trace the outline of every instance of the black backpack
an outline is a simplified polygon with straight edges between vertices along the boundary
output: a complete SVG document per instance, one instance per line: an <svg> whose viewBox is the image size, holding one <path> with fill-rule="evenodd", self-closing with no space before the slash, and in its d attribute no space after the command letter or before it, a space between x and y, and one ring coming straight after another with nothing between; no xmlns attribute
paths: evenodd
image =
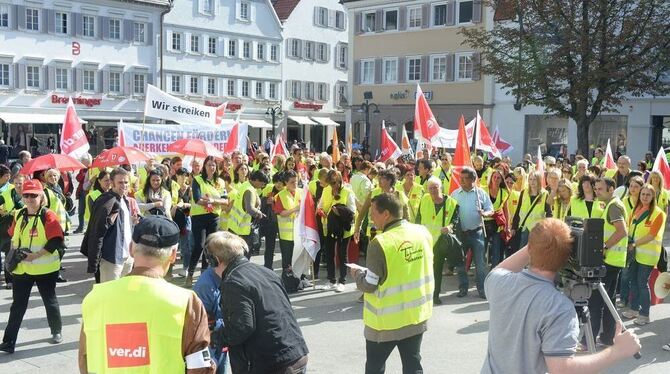
<svg viewBox="0 0 670 374"><path fill-rule="evenodd" d="M300 278L295 275L291 268L287 268L282 271L282 275L281 277L282 283L288 294L296 293L301 290L302 290Z"/></svg>

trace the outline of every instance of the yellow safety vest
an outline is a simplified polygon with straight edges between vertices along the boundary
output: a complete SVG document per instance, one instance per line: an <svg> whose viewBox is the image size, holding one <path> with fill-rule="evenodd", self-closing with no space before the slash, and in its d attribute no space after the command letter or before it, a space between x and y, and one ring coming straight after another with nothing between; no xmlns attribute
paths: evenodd
<svg viewBox="0 0 670 374"><path fill-rule="evenodd" d="M443 196L445 200L443 204L444 208L440 208L438 212L435 211L435 204L429 194L425 194L421 200L419 210L421 221L417 223L427 228L433 239L433 244L436 243L441 233L442 227L449 225L458 204L455 199L447 195ZM446 210L447 215L445 218L444 216Z"/></svg>
<svg viewBox="0 0 670 374"><path fill-rule="evenodd" d="M478 181L480 187L484 188L484 186L488 186L489 178L493 171L493 169L489 167L487 167L482 174Z"/></svg>
<svg viewBox="0 0 670 374"><path fill-rule="evenodd" d="M102 194L102 192L96 189L92 189L87 195L85 201L85 205L84 220L87 224L89 222L91 213L92 213L93 205L92 205ZM90 201L90 206L89 203L89 199Z"/></svg>
<svg viewBox="0 0 670 374"><path fill-rule="evenodd" d="M494 212L501 212L505 203L505 206L509 197L509 193L507 189L499 188L497 196L495 202L492 204ZM485 221L491 221L496 219L491 216L487 217L483 217ZM488 185L481 188L489 195Z"/></svg>
<svg viewBox="0 0 670 374"><path fill-rule="evenodd" d="M343 186L341 188L339 199L335 200L332 191L332 187L329 185L324 188L322 193L321 200L321 206L326 216L326 218L322 218L323 228L325 237L328 235L327 231L327 217L330 212L332 206L338 204L347 205L348 198L350 193L353 194L349 187ZM344 233L344 238L348 238L352 236L354 228L352 223L352 228ZM356 211L354 217L354 223L358 213Z"/></svg>
<svg viewBox="0 0 670 374"><path fill-rule="evenodd" d="M640 264L655 267L657 264L661 254L662 248L662 240L664 232L666 216L664 212L659 208L655 206L654 210L649 217L638 224L633 224L633 215L630 216L629 235L635 240L650 234L651 230L651 225L658 216L662 215L662 225L654 239L647 243L636 247L635 250L635 260Z"/></svg>
<svg viewBox="0 0 670 374"><path fill-rule="evenodd" d="M623 203L624 208L628 217L632 217L634 212L633 213L636 204L632 202L631 198L627 195L622 199L621 200Z"/></svg>
<svg viewBox="0 0 670 374"><path fill-rule="evenodd" d="M170 191L172 200L172 205L175 206L179 203L179 192L180 188L179 183L173 180L172 180L170 185L171 189Z"/></svg>
<svg viewBox="0 0 670 374"><path fill-rule="evenodd" d="M47 208L53 211L57 215L59 223L63 231L67 231L67 212L62 202L58 197L57 194L48 188L44 188L44 192L47 199Z"/></svg>
<svg viewBox="0 0 670 374"><path fill-rule="evenodd" d="M622 268L626 266L627 244L628 238L625 236L620 240L616 244L605 250L605 255L604 262L609 265ZM602 218L604 219L604 233L603 238L605 243L616 231L616 229L614 225L608 221L608 214L609 210L612 205L618 205L622 210L624 214L624 224L629 221L622 203L618 198L614 197L607 204L602 214Z"/></svg>
<svg viewBox="0 0 670 374"><path fill-rule="evenodd" d="M574 217L583 218L602 218L606 205L604 202L596 200L593 201L591 210L590 215L585 200L581 199L576 196L572 196L570 203L570 216Z"/></svg>
<svg viewBox="0 0 670 374"><path fill-rule="evenodd" d="M424 190L422 186L418 183L414 183L408 194L405 190L403 180L396 183L395 189L404 193L408 200L409 221L414 223L418 214L420 202L424 194Z"/></svg>
<svg viewBox="0 0 670 374"><path fill-rule="evenodd" d="M295 213L283 218L281 215L277 214L278 229L279 233L279 239L287 241L293 241L294 237L293 233L294 229L294 221L297 214ZM285 188L279 192L275 198L280 200L284 210L289 210L298 207L300 204L300 194L297 190L293 195Z"/></svg>
<svg viewBox="0 0 670 374"><path fill-rule="evenodd" d="M260 202L258 195L255 189L248 180L240 185L231 210L229 218L229 230L238 235L244 236L245 235L250 235L251 231L252 219L251 215L244 210L244 195L248 190L252 195L252 205L259 206Z"/></svg>
<svg viewBox="0 0 670 374"><path fill-rule="evenodd" d="M228 231L229 227L230 217L230 210L226 211L222 208L219 217L219 229L224 231ZM234 188L228 192L228 199L230 205L234 200L237 195L237 190Z"/></svg>
<svg viewBox="0 0 670 374"><path fill-rule="evenodd" d="M114 281L94 285L93 290L87 295L82 303L83 330L86 336L87 370L91 373L145 373L149 374L168 373L183 373L187 370L182 351L182 337L188 304L193 292L173 285L163 279L132 275Z"/></svg>
<svg viewBox="0 0 670 374"><path fill-rule="evenodd" d="M225 188L225 182L219 178L214 184L203 179L201 175L198 175L193 178L193 183L199 185L201 196L209 195L209 197L216 198L220 198L222 195L221 191ZM191 216L203 215L210 213L214 214L218 216L221 211L220 205L212 205L212 209L210 210L196 202L192 196L191 201L191 208L190 212Z"/></svg>
<svg viewBox="0 0 670 374"><path fill-rule="evenodd" d="M317 180L313 180L308 183L308 189L313 198L315 198L316 197L317 187L319 183L318 178Z"/></svg>
<svg viewBox="0 0 670 374"><path fill-rule="evenodd" d="M11 214L15 207L14 201L12 197L13 192L15 188L13 184L9 184L8 188L4 191L2 192L1 196L3 197L4 201L3 205L1 206L3 207L6 214Z"/></svg>
<svg viewBox="0 0 670 374"><path fill-rule="evenodd" d="M139 181L139 187L138 191L141 191L146 183L148 176L148 172L145 167L139 167L137 171L137 177Z"/></svg>
<svg viewBox="0 0 670 374"><path fill-rule="evenodd" d="M661 210L665 212L667 210L670 199L670 191L666 190L667 189L662 188L658 195L657 199L656 204Z"/></svg>
<svg viewBox="0 0 670 374"><path fill-rule="evenodd" d="M396 189L391 192L397 192L397 195L403 207L408 205L409 202L407 196L402 192ZM371 215L371 211L372 207L370 206L368 209L368 223L366 231L368 237L372 236L371 235L371 229L374 224ZM384 193L380 187L375 187L370 193L370 202L375 197Z"/></svg>
<svg viewBox="0 0 670 374"><path fill-rule="evenodd" d="M139 202L145 203L149 203L152 201L148 201L145 195L144 194L144 189L137 191L134 198ZM160 188L161 192L161 197L163 196L170 195L171 197L171 192L161 186ZM168 215L169 216L171 212L167 211L165 211L166 215ZM145 214L149 214L148 210ZM165 209L165 207L162 208ZM149 210L152 208L148 209Z"/></svg>
<svg viewBox="0 0 670 374"><path fill-rule="evenodd" d="M538 222L546 217L545 212L545 206L548 195L547 191L543 189L538 196L536 196L537 203L534 205L532 210L530 209L534 201L531 201L529 191L525 190L523 193L523 199L519 211L519 224L525 224L518 229L522 230L526 228L529 232Z"/></svg>
<svg viewBox="0 0 670 374"><path fill-rule="evenodd" d="M516 213L517 207L519 203L519 200L521 192L517 191L513 189L508 189L509 195L509 196L507 200L507 204L508 212L511 218Z"/></svg>
<svg viewBox="0 0 670 374"><path fill-rule="evenodd" d="M34 216L28 218L26 207L15 212L14 218L15 222L12 239L12 245L16 248L22 248L29 249L33 254L43 249L47 242L47 238L44 225L44 216L47 212L42 209ZM55 251L30 262L22 261L17 266L12 273L17 274L39 275L52 273L60 270L60 260L58 251Z"/></svg>
<svg viewBox="0 0 670 374"><path fill-rule="evenodd" d="M399 226L379 234L375 238L382 249L387 265L387 278L373 293L364 293L364 302L363 319L366 326L378 331L394 330L407 326L419 324L429 319L432 315L433 304L432 297L434 289L432 244L430 240L430 235L424 227L406 222L402 222Z"/></svg>
<svg viewBox="0 0 670 374"><path fill-rule="evenodd" d="M570 211L570 202L567 203L569 204L562 204L561 200L557 196L554 201L554 202L552 206L552 211L553 217L562 221L565 221L568 211Z"/></svg>

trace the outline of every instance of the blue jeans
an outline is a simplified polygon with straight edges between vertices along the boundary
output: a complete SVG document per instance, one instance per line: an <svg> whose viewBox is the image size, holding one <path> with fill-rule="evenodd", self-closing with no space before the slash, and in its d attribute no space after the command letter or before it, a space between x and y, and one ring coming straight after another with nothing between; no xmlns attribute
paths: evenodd
<svg viewBox="0 0 670 374"><path fill-rule="evenodd" d="M86 193L82 191L81 195L78 200L78 205L77 209L78 217L78 223L79 225L77 229L79 231L83 231L83 230L85 226L84 218L86 201Z"/></svg>
<svg viewBox="0 0 670 374"><path fill-rule="evenodd" d="M215 372L215 374L225 374L226 372L227 360L227 352L215 352L215 350L211 347L209 347L209 349L210 355L212 359L216 364L217 368Z"/></svg>
<svg viewBox="0 0 670 374"><path fill-rule="evenodd" d="M628 261L627 265L621 270L620 279L619 277L620 287L619 293L620 295L620 301L627 306L631 305L630 304L630 297L631 287L630 270L631 262L635 262L634 261ZM627 256L635 256L630 251Z"/></svg>
<svg viewBox="0 0 670 374"><path fill-rule="evenodd" d="M517 249L520 249L527 245L528 243L529 231L525 229L523 229L523 231L521 233L519 245L519 248Z"/></svg>
<svg viewBox="0 0 670 374"><path fill-rule="evenodd" d="M486 237L486 243L490 254L491 268L495 267L500 263L503 258L502 249L502 240L499 232L495 232Z"/></svg>
<svg viewBox="0 0 670 374"><path fill-rule="evenodd" d="M484 281L488 271L487 263L485 259L485 249L483 231L481 229L476 231L464 232L463 235L463 245L465 249L472 249L476 268L476 276L477 290L484 293ZM466 289L470 287L466 276L464 285ZM460 272L459 273L459 284L460 282Z"/></svg>
<svg viewBox="0 0 670 374"><path fill-rule="evenodd" d="M185 234L180 236L179 244L179 248L181 256L182 263L184 269L188 269L190 261L192 251L193 241L193 235L190 229L190 224L187 223L187 227L185 231ZM187 217L187 222L190 221L190 217Z"/></svg>
<svg viewBox="0 0 670 374"><path fill-rule="evenodd" d="M634 312L639 310L640 315L648 317L650 308L650 292L648 283L653 267L641 264L636 261L632 261L630 266L629 273L631 284L631 295L632 293L631 308Z"/></svg>

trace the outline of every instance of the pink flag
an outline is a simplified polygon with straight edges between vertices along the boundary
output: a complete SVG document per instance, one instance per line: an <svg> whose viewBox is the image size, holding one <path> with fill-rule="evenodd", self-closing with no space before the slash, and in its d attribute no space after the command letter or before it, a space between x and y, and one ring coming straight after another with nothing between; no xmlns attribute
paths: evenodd
<svg viewBox="0 0 670 374"><path fill-rule="evenodd" d="M496 129L494 130L493 137L493 141L495 142L496 148L502 153L500 154L505 154L513 150L513 148L512 144L502 139L500 135L498 127L496 125Z"/></svg>
<svg viewBox="0 0 670 374"><path fill-rule="evenodd" d="M440 127L419 85L417 85L414 125L415 133L415 138L419 135L429 143L431 142L433 138L439 133Z"/></svg>
<svg viewBox="0 0 670 374"><path fill-rule="evenodd" d="M670 167L667 160L663 147L661 147L657 155L653 166L652 171L659 171L663 175L664 183L664 189L670 189Z"/></svg>
<svg viewBox="0 0 670 374"><path fill-rule="evenodd" d="M538 144L537 158L535 171L537 171L541 173L541 185L543 189L546 186L545 179L545 170L543 158L542 157L541 148Z"/></svg>
<svg viewBox="0 0 670 374"><path fill-rule="evenodd" d="M78 117L71 96L68 102L63 125L60 143L61 153L68 155L74 158L80 158L87 154L90 148L86 135L82 128L80 121Z"/></svg>
<svg viewBox="0 0 670 374"><path fill-rule="evenodd" d="M610 139L608 139L606 151L605 156L605 168L608 169L615 169L618 167L617 166L614 160L612 150L610 144Z"/></svg>
<svg viewBox="0 0 670 374"><path fill-rule="evenodd" d="M389 159L396 159L402 155L402 151L388 133L385 127L385 123L386 122L382 121L381 148L380 156L378 161L383 162L387 161Z"/></svg>
<svg viewBox="0 0 670 374"><path fill-rule="evenodd" d="M316 214L316 205L309 191L308 185L306 183L302 193L302 197L299 214L294 222L294 248L292 262L292 269L296 275L305 274L310 265L315 259L317 254L320 249L320 240L318 230ZM296 191L296 193L301 193L301 191Z"/></svg>
<svg viewBox="0 0 670 374"><path fill-rule="evenodd" d="M216 125L221 125L223 118L223 117L225 114L225 110L227 107L228 102L227 101L217 107L216 110L216 114L215 112L216 119L215 121Z"/></svg>
<svg viewBox="0 0 670 374"><path fill-rule="evenodd" d="M118 132L118 138L117 145L123 147L127 146L126 145L125 140L125 135L121 126L119 126L118 129L117 134Z"/></svg>

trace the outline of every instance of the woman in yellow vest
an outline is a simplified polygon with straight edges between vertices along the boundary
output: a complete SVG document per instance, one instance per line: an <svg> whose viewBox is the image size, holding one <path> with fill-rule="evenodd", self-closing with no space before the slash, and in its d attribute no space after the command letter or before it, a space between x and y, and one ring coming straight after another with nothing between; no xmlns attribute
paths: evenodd
<svg viewBox="0 0 670 374"><path fill-rule="evenodd" d="M105 192L109 191L111 187L111 180L107 171L103 169L98 172L93 182L93 186L88 193L85 200L85 206L84 219L87 225L90 218L91 213L93 210L93 205L96 200L100 196Z"/></svg>
<svg viewBox="0 0 670 374"><path fill-rule="evenodd" d="M45 305L48 323L52 336L51 343L58 343L62 341L61 331L62 323L59 305L55 291L60 265L59 251L65 248L64 241L64 235L56 214L52 211L44 207L45 201L44 188L38 180L26 180L23 186L22 196L25 207L17 211L12 225L9 230L12 240L12 247L23 252L26 257L12 270L13 284L13 298L8 321L5 330L0 350L13 354L19 330L26 310L33 285L37 283L40 295Z"/></svg>
<svg viewBox="0 0 670 374"><path fill-rule="evenodd" d="M645 183L643 178L639 176L635 176L629 180L626 193L622 199L627 216L630 217L633 213L634 209L638 202L640 192L642 187Z"/></svg>
<svg viewBox="0 0 670 374"><path fill-rule="evenodd" d="M664 188L664 178L662 174L658 171L652 171L649 175L648 182L653 186L656 191L656 199L657 205L667 216L668 210L668 206L670 198L670 191Z"/></svg>
<svg viewBox="0 0 670 374"><path fill-rule="evenodd" d="M419 207L420 202L424 192L423 186L420 184L415 182L415 173L414 168L409 165L401 169L402 178L403 179L396 184L396 189L403 192L408 199L408 206L409 222L415 222Z"/></svg>
<svg viewBox="0 0 670 374"><path fill-rule="evenodd" d="M293 255L294 237L294 221L300 209L300 202L301 198L300 193L297 189L298 175L293 171L288 171L282 175L285 186L274 198L274 204L273 209L277 216L277 223L280 245L282 269L287 269L291 264Z"/></svg>
<svg viewBox="0 0 670 374"><path fill-rule="evenodd" d="M512 171L505 176L505 182L507 186L507 190L509 193L509 197L507 201L507 208L509 216L509 220L511 221L513 215L516 211L518 205L521 192L516 190L514 187L517 180L515 175Z"/></svg>
<svg viewBox="0 0 670 374"><path fill-rule="evenodd" d="M172 208L172 199L171 192L165 188L162 179L162 172L158 169L154 169L149 172L147 182L142 189L135 194L135 198L137 201L140 211L143 216L154 215L162 215L171 218Z"/></svg>
<svg viewBox="0 0 670 374"><path fill-rule="evenodd" d="M576 194L571 199L569 212L566 212L567 216L571 216L579 218L601 218L604 211L605 205L603 202L597 200L594 189L595 187L596 178L590 174L585 174L580 178Z"/></svg>
<svg viewBox="0 0 670 374"><path fill-rule="evenodd" d="M240 164L234 169L233 182L236 189L239 189L240 186L249 180L249 175L250 173L249 166L243 163L241 164Z"/></svg>
<svg viewBox="0 0 670 374"><path fill-rule="evenodd" d="M515 179L515 182L513 186L512 190L516 191L520 193L527 189L527 182L528 176L525 169L522 167L516 167L513 171Z"/></svg>
<svg viewBox="0 0 670 374"><path fill-rule="evenodd" d="M662 241L664 232L666 215L656 204L656 190L649 184L644 184L640 192L639 198L633 213L629 219L628 233L629 233L628 247L629 253L634 253L634 259L630 262L628 274L630 281L630 288L631 298L630 309L621 314L627 318L635 318L635 324L641 326L649 323L650 301L649 280L651 272L656 266L660 258L662 250Z"/></svg>
<svg viewBox="0 0 670 374"><path fill-rule="evenodd" d="M392 193L396 195L403 206L403 219L409 219L408 205L409 203L408 199L404 193L395 189L396 181L396 175L391 170L383 169L379 174L378 178L379 182L379 187L375 188L369 193L358 214L354 228L354 240L358 242L360 235L360 230L364 217L368 216L368 223L366 235L371 241L378 229L380 232L382 228L375 228L369 213L371 202L374 197L383 193Z"/></svg>
<svg viewBox="0 0 670 374"><path fill-rule="evenodd" d="M553 203L552 212L553 217L564 221L569 214L570 210L572 197L573 197L572 184L568 179L561 179L557 185L557 193Z"/></svg>
<svg viewBox="0 0 670 374"><path fill-rule="evenodd" d="M218 229L218 220L222 207L228 204L225 191L225 182L220 178L216 161L213 156L209 156L204 160L202 170L200 175L194 176L192 186L191 215L193 238L193 246L185 284L189 288L192 284L193 274L197 264L203 254L203 244L206 237ZM204 270L207 266L207 260L203 255L202 262Z"/></svg>
<svg viewBox="0 0 670 374"><path fill-rule="evenodd" d="M51 210L56 214L64 232L67 232L69 227L68 216L64 206L65 202L65 197L61 188L58 183L60 178L60 172L56 169L48 169L43 175L44 188L47 204L47 208Z"/></svg>
<svg viewBox="0 0 670 374"><path fill-rule="evenodd" d="M488 193L493 205L494 214L503 214L508 225L510 216L507 207L507 202L509 199L509 193L502 174L498 169L492 169L486 186L482 187L484 191ZM484 224L486 232L485 245L489 251L489 255L492 267L496 267L503 258L502 247L502 240L500 232L507 227L499 227L494 217L484 217Z"/></svg>
<svg viewBox="0 0 670 374"><path fill-rule="evenodd" d="M520 203L514 216L512 225L513 229L513 234L519 233L519 247L514 250L524 247L528 241L528 235L537 222L548 217L552 217L552 213L550 203L548 199L548 193L541 185L542 178L544 177L541 172L534 171L529 174L528 179L528 188L521 194Z"/></svg>
<svg viewBox="0 0 670 374"><path fill-rule="evenodd" d="M317 207L317 211L322 220L325 238L324 243L324 249L325 261L327 265L327 274L330 284L323 288L327 290L333 289L337 292L343 292L347 270L344 264L347 262L347 250L350 239L353 235L356 209L356 204L353 191L348 186L344 186L341 174L335 170L328 171L328 186L324 189L320 200ZM354 213L354 219L351 223L351 228L343 233L342 237L334 237L332 232L328 231L329 216L335 205L343 205ZM335 273L336 268L335 259L335 250L337 250L339 273L339 278L336 280ZM338 213L332 213L338 215L340 209L335 209Z"/></svg>

